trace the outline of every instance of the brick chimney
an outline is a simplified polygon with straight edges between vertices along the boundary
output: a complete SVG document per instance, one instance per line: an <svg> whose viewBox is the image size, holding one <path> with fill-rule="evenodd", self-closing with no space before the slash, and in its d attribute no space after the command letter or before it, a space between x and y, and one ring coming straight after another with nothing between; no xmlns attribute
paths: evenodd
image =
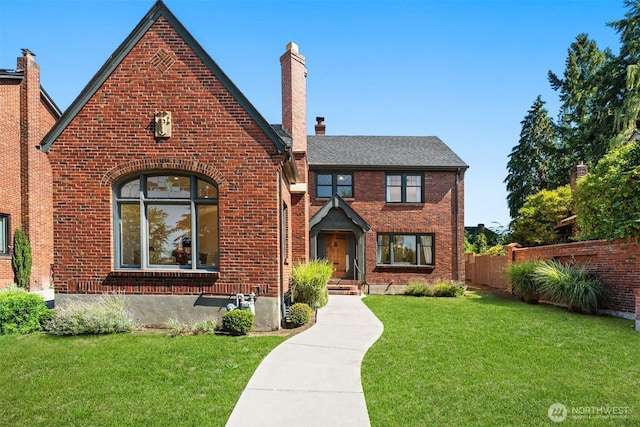
<svg viewBox="0 0 640 427"><path fill-rule="evenodd" d="M40 81L40 68L35 59L35 54L28 49L22 49L22 56L17 59L17 72L23 75L20 87L19 114L20 128L19 141L20 151L19 155L20 175L19 179L20 193L20 211L12 223L12 229L19 227L26 233L32 248L32 266L29 290L47 290L51 284L51 268L53 264L53 203L52 172L47 155L39 150L37 146L59 117L59 112L53 111L44 99Z"/></svg>
<svg viewBox="0 0 640 427"><path fill-rule="evenodd" d="M570 183L571 191L575 193L577 182L579 179L587 175L588 169L586 165L581 161L576 161L571 169L570 176Z"/></svg>
<svg viewBox="0 0 640 427"><path fill-rule="evenodd" d="M326 127L324 123L324 117L316 117L315 134L318 135L325 135L326 129Z"/></svg>
<svg viewBox="0 0 640 427"><path fill-rule="evenodd" d="M297 44L291 42L286 46L286 51L280 58L282 74L282 124L284 128L293 138L293 152L305 153L307 149L306 120L306 81L307 71L305 67L305 57L299 53Z"/></svg>

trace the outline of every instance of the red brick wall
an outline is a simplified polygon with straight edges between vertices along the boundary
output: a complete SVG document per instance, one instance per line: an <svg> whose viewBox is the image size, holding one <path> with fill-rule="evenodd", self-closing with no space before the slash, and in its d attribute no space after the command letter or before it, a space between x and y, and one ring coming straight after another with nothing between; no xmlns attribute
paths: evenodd
<svg viewBox="0 0 640 427"><path fill-rule="evenodd" d="M512 259L515 263L530 260L540 260L557 259L562 262L588 263L589 270L599 277L604 287L604 292L600 307L602 309L633 313L635 309L635 302L634 289L640 289L640 271L637 266L640 259L640 245L635 239L611 241L603 240L581 242L566 244L524 248L512 248Z"/></svg>
<svg viewBox="0 0 640 427"><path fill-rule="evenodd" d="M463 184L464 176L462 171L458 182L458 216L454 216L456 200L456 172L424 172L424 204L385 204L385 171L354 171L354 199L345 199L350 205L371 227L371 231L366 234L366 271L367 283L374 285L387 284L403 285L415 280L426 282L432 282L439 279L464 281L463 220ZM376 266L377 235L380 232L409 233L435 233L435 267L408 267ZM315 199L315 173L310 173L309 186L312 202L310 215L312 216L323 206L327 199ZM458 227L458 238L456 242L455 232ZM456 257L456 243L458 248Z"/></svg>
<svg viewBox="0 0 640 427"><path fill-rule="evenodd" d="M22 227L26 232L31 245L33 257L32 272L30 284L30 289L44 289L49 287L51 267L53 260L52 173L46 154L35 148L55 122L55 118L46 107L42 100L40 84L40 70L32 55L26 55L19 59L19 68L25 70L25 77L23 84L21 109L22 135L21 141L22 149L21 164L23 205Z"/></svg>
<svg viewBox="0 0 640 427"><path fill-rule="evenodd" d="M48 288L50 284L50 267L53 262L53 227L51 177L51 169L46 155L35 147L53 125L58 116L48 105L42 97L40 83L40 71L32 56L28 54L18 59L17 70L24 72L24 78L17 80L0 80L0 104L3 108L0 117L0 167L3 172L0 176L0 213L10 215L12 245L14 231L19 227L25 231L32 247L33 260L30 288L35 290ZM0 256L0 288L15 280L10 256Z"/></svg>
<svg viewBox="0 0 640 427"><path fill-rule="evenodd" d="M11 235L11 245L15 228L20 225L21 212L20 169L20 103L21 81L0 79L0 105L2 109L0 113L0 168L4 171L0 175L0 213L10 215ZM11 257L0 255L0 289L15 280L11 264Z"/></svg>
<svg viewBox="0 0 640 427"><path fill-rule="evenodd" d="M279 268L279 227L278 172L282 157L268 138L166 21L161 17L133 49L68 126L51 148L49 156L54 170L55 254L56 289L62 292L99 293L123 286L129 291L150 294L194 294L202 292L223 293L245 292L255 285L261 286L261 294L276 295L280 281ZM186 170L206 175L219 184L220 274L182 274L138 273L130 277L121 272L113 272L112 186L115 181L130 172L152 170ZM170 111L172 115L172 137L155 142L153 119L155 111ZM153 67L152 58L162 50L174 61L164 72Z"/></svg>

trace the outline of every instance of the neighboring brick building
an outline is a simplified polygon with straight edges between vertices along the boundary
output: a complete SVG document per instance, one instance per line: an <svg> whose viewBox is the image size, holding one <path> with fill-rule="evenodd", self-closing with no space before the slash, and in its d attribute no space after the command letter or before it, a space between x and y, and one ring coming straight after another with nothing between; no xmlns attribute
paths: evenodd
<svg viewBox="0 0 640 427"><path fill-rule="evenodd" d="M29 287L33 290L45 290L51 287L51 267L53 263L53 225L51 179L51 169L45 155L37 149L37 144L62 114L40 85L40 70L34 59L35 54L23 48L23 56L17 59L17 68L13 70L0 69L0 169L2 173L0 177L0 289L15 281L11 258L14 233L19 227L25 231L32 247L33 258L32 271Z"/></svg>
<svg viewBox="0 0 640 427"><path fill-rule="evenodd" d="M53 169L54 251L57 300L61 305L72 299L90 299L104 292L124 292L136 317L147 323L163 322L172 317L188 321L222 315L233 294L257 292L256 321L258 329L278 329L293 264L317 257L336 257L326 249L330 237L338 246L345 265L336 265L336 276L374 284L406 283L410 280L438 278L464 280L463 247L463 176L467 166L437 138L374 138L311 136L307 148L305 60L292 42L280 59L282 70L282 125L269 125L162 2L158 1L98 72L40 144ZM352 197L340 192L346 189L317 181L350 173ZM333 147L333 155L352 163L322 164L322 147ZM393 162L360 162L359 158L372 150ZM351 267L357 258L362 273L356 275ZM398 243L404 238L401 261ZM359 155L349 158L349 146ZM413 235L414 245L407 241Z"/></svg>

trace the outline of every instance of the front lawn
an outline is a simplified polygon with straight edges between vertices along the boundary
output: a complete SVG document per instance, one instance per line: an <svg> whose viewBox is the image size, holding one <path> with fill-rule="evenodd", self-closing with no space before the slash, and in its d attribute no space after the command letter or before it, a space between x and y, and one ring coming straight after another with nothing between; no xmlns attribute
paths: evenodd
<svg viewBox="0 0 640 427"><path fill-rule="evenodd" d="M501 299L490 294L472 292L461 298L422 298L399 296L369 296L363 300L384 324L384 333L365 356L362 367L362 381L372 426L439 426L555 425L548 416L550 406L559 402L567 408L567 418L561 425L640 425L640 333L634 331L632 320L575 314L550 306L533 306Z"/></svg>
<svg viewBox="0 0 640 427"><path fill-rule="evenodd" d="M127 334L104 336L58 337L41 334L18 336L0 336L0 414L0 425L23 426L183 426L224 426L241 393L257 366L270 350L283 341L284 337L234 337L203 335L170 337L158 334Z"/></svg>

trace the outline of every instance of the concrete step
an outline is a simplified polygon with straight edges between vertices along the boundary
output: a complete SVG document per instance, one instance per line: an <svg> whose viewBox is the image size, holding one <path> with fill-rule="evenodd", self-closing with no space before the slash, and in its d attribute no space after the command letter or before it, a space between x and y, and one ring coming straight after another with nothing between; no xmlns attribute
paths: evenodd
<svg viewBox="0 0 640 427"><path fill-rule="evenodd" d="M359 281L351 280L339 280L333 279L327 284L328 291L330 295L361 295L361 284Z"/></svg>

